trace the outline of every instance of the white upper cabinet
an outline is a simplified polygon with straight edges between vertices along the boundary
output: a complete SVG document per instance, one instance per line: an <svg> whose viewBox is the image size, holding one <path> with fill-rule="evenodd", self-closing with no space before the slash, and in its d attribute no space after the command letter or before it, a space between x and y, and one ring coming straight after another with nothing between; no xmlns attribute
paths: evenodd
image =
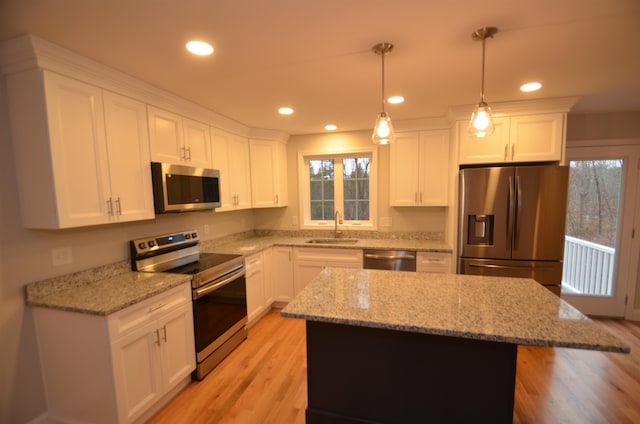
<svg viewBox="0 0 640 424"><path fill-rule="evenodd" d="M252 208L281 207L288 205L287 170L286 155L286 145L282 142L266 140L250 140L251 178Z"/></svg>
<svg viewBox="0 0 640 424"><path fill-rule="evenodd" d="M251 194L249 144L248 139L219 129L212 129L213 168L220 170L221 207L216 209L216 212L251 208Z"/></svg>
<svg viewBox="0 0 640 424"><path fill-rule="evenodd" d="M154 218L150 179L148 143L144 105L106 92L103 100L103 91L98 87L46 71L33 69L7 75L8 97L20 201L23 224L26 228L67 228L102 224L112 222Z"/></svg>
<svg viewBox="0 0 640 424"><path fill-rule="evenodd" d="M429 131L402 133L397 133L395 142L390 145L390 206L448 206L449 134L449 130L433 130Z"/></svg>
<svg viewBox="0 0 640 424"><path fill-rule="evenodd" d="M494 118L495 132L491 135L484 138L477 138L468 134L467 127L468 121L458 121L459 153L459 164L473 164L519 162L561 161L564 147L564 131L565 113L548 113L506 117Z"/></svg>
<svg viewBox="0 0 640 424"><path fill-rule="evenodd" d="M208 168L212 168L210 129L207 125L149 105L148 110L150 135L151 157L153 161L187 165Z"/></svg>
<svg viewBox="0 0 640 424"><path fill-rule="evenodd" d="M148 219L154 218L154 207L150 168L150 160L146 106L142 103L120 95L104 91L104 106L107 144L110 169L111 192L115 203L115 218L120 221L128 221Z"/></svg>

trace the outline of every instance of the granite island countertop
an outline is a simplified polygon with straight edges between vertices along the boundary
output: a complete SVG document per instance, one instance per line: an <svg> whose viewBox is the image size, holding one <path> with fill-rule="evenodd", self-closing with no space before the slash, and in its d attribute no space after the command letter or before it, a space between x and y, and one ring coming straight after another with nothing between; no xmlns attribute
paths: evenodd
<svg viewBox="0 0 640 424"><path fill-rule="evenodd" d="M630 351L629 347L580 312L533 280L527 279L449 274L422 273L326 268L281 311L283 316L330 323L369 327L525 345L565 347L626 353Z"/></svg>

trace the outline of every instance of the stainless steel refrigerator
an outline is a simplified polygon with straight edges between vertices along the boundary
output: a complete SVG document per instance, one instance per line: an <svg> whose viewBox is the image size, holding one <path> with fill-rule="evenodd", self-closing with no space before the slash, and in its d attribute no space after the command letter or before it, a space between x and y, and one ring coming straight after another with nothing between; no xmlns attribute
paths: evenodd
<svg viewBox="0 0 640 424"><path fill-rule="evenodd" d="M460 170L459 180L460 184L459 239L459 257L458 272L465 274L520 277L532 278L559 294L562 276L568 177L568 166L512 166L502 167L468 168Z"/></svg>

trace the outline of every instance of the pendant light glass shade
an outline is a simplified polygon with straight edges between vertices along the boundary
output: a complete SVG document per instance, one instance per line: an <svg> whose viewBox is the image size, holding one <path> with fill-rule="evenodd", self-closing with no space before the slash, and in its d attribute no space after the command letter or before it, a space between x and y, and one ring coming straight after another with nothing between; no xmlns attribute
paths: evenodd
<svg viewBox="0 0 640 424"><path fill-rule="evenodd" d="M395 140L395 136L391 120L389 116L383 110L378 116L374 128L373 132L372 137L373 142L377 144L389 144Z"/></svg>
<svg viewBox="0 0 640 424"><path fill-rule="evenodd" d="M493 27L487 27L477 30L472 34L472 38L478 41L482 41L482 62L481 85L481 92L480 101L471 116L469 124L469 134L477 137L482 138L493 133L495 128L490 108L484 99L484 80L485 58L485 47L486 39L493 36L497 32L497 28Z"/></svg>
<svg viewBox="0 0 640 424"><path fill-rule="evenodd" d="M469 126L469 132L479 138L482 138L489 134L492 134L495 130L490 108L486 102L480 102L476 107L472 114Z"/></svg>
<svg viewBox="0 0 640 424"><path fill-rule="evenodd" d="M380 54L382 58L382 111L378 116L375 123L372 135L372 141L376 144L390 144L396 139L390 117L384 110L385 99L384 90L384 56L393 50L393 44L387 43L381 43L373 46L372 50L377 54Z"/></svg>

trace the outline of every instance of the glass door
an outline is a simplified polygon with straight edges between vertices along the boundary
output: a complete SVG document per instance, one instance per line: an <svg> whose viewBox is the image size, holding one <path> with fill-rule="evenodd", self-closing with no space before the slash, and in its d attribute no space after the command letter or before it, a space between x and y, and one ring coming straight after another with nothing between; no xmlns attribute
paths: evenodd
<svg viewBox="0 0 640 424"><path fill-rule="evenodd" d="M567 162L570 166L562 287L562 298L588 315L624 317L627 309L628 290L634 288L638 267L633 265L638 257L638 243L634 233L634 220L638 187L638 168L640 157L640 148L633 146L612 146L608 147L567 147Z"/></svg>

